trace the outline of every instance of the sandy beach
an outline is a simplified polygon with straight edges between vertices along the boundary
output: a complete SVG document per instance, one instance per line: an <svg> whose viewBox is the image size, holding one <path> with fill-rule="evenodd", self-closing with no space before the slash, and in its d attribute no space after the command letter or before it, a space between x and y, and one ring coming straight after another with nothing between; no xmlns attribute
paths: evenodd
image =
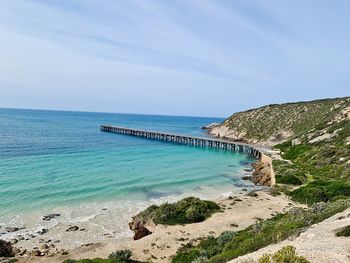
<svg viewBox="0 0 350 263"><path fill-rule="evenodd" d="M243 191L221 199L215 200L224 211L215 214L204 222L192 224L171 226L154 225L151 230L154 233L134 242L129 236L124 239L115 240L113 238L97 242L86 243L73 249L69 249L63 239L58 242L54 240L48 242L51 238L52 233L47 233L40 236L40 239L30 240L29 242L25 240L18 242L16 246L22 250L27 249L28 251L33 250L34 244L42 252L47 251L47 255L39 256L35 256L28 252L29 255L25 255L21 257L19 262L61 262L66 259L71 258L77 259L82 258L92 258L97 257L106 258L111 253L117 250L124 249L130 249L133 254L133 259L142 261L163 262L170 262L171 258L181 246L189 242L195 243L201 238L210 235L217 236L224 231L232 231L244 229L255 222L260 218L264 219L269 218L277 213L286 211L296 205L283 195L275 197L271 196L267 191L259 191L257 197L248 196L246 192ZM70 232L66 232L66 226L61 228L61 234L57 233L56 237L63 236L69 234L74 236L78 239L84 239L84 235L91 235L88 230L80 231L85 225L77 225L79 230ZM55 231L60 232L59 227ZM111 231L109 235L114 236Z"/></svg>

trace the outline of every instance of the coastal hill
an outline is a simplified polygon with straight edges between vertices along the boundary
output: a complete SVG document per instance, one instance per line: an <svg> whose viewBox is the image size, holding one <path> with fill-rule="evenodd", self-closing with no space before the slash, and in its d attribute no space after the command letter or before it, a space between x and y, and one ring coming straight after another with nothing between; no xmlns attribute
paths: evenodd
<svg viewBox="0 0 350 263"><path fill-rule="evenodd" d="M221 124L212 128L208 131L214 135L230 139L271 146L275 150L280 151L273 161L273 167L276 177L276 183L294 187L287 187L288 193L298 202L310 204L320 201L328 201L338 199L343 196L350 196L350 97L303 102L269 105L259 108L233 114Z"/></svg>
<svg viewBox="0 0 350 263"><path fill-rule="evenodd" d="M240 259L236 262L252 262L268 250L260 250L264 247L270 245L270 251L277 251L277 247L270 244L279 243L288 238L294 241L289 244L299 247L299 251L314 262L335 262L330 259L340 262L348 262L348 255L340 253L335 253L342 245L342 240L333 236L336 231L346 231L350 226L346 226L349 217L350 177L350 97L329 99L302 102L269 105L259 108L233 114L221 124L215 125L209 128L209 133L222 138L269 146L274 151L270 151L276 182L271 188L273 195L278 195L282 192L296 202L307 205L310 210L310 215L301 215L303 210L293 210L282 215L275 216L270 220L262 221L261 225L254 225L242 231L237 232L223 244L221 240L225 233L216 239L209 238L198 245L178 252L172 262L192 262L182 260L185 258L198 259L200 255L211 253L204 262L225 262L246 254L245 258ZM306 232L301 238L296 238L313 224L317 224L324 221L316 234ZM328 234L327 250L320 251L319 247L324 246L321 239L315 240L314 235ZM317 220L296 230L302 225L310 221L310 216L321 211L325 212L326 216L316 215ZM335 212L326 213L327 206L338 212L347 209L344 215L338 215L329 219ZM340 209L334 208L341 204L345 205ZM309 262L303 259L292 262ZM251 252L259 251L261 253L251 254Z"/></svg>
<svg viewBox="0 0 350 263"><path fill-rule="evenodd" d="M288 139L297 139L305 141L314 142L320 141L337 135L340 129L344 124L350 120L350 97L327 99L304 102L300 102L280 104L273 104L236 113L229 117L221 124L215 126L210 129L210 133L214 135L238 141L244 141L250 143L273 145L278 144ZM346 142L350 143L350 137L348 137Z"/></svg>

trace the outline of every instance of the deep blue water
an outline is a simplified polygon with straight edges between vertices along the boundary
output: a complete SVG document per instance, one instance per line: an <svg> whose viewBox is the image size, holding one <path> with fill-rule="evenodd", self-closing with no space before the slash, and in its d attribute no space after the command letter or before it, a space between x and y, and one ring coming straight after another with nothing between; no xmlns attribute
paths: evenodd
<svg viewBox="0 0 350 263"><path fill-rule="evenodd" d="M254 160L241 154L173 144L140 138L101 132L100 124L108 124L199 136L207 136L200 126L215 122L219 122L223 119L212 118L141 115L33 110L0 109L0 211L5 214L14 213L21 211L32 211L44 207L55 207L81 203L116 200L141 200L177 194L193 193L207 189L228 189L248 184L240 179L242 170Z"/></svg>

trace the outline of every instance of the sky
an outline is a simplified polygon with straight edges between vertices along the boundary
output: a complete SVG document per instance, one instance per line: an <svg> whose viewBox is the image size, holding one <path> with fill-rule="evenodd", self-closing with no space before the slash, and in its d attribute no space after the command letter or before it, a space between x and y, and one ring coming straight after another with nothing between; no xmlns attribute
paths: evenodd
<svg viewBox="0 0 350 263"><path fill-rule="evenodd" d="M226 117L235 112L272 103L279 103L350 95L350 0L266 0L262 1L240 0L185 0L181 1L149 0L0 0L0 107L69 110L192 116L209 116Z"/></svg>

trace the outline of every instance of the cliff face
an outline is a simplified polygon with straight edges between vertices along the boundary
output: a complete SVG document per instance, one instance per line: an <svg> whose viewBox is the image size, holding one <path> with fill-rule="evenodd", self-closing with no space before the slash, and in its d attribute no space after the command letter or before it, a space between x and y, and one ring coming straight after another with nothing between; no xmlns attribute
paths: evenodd
<svg viewBox="0 0 350 263"><path fill-rule="evenodd" d="M221 124L210 128L209 133L213 135L229 139L251 143L271 146L282 143L287 140L295 140L297 143L301 141L306 141L311 143L324 140L336 136L336 133L328 133L328 129L346 121L350 121L350 97L343 97L345 98L328 99L305 102L301 102L269 105L258 108L236 113L227 119ZM345 141L350 143L350 134Z"/></svg>

